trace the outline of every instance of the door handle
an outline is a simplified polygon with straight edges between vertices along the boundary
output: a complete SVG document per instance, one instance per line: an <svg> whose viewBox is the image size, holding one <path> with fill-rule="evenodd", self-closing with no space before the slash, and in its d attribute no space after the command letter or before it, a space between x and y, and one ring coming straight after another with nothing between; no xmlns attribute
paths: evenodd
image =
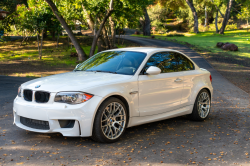
<svg viewBox="0 0 250 166"><path fill-rule="evenodd" d="M177 82L181 82L183 80L178 78L174 81Z"/></svg>
<svg viewBox="0 0 250 166"><path fill-rule="evenodd" d="M139 91L134 91L129 93L130 95L135 94L139 93L137 92Z"/></svg>

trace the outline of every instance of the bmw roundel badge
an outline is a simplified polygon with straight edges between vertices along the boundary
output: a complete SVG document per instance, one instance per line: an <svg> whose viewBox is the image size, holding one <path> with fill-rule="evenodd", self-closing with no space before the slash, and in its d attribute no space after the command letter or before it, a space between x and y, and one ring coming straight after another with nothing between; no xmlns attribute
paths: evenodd
<svg viewBox="0 0 250 166"><path fill-rule="evenodd" d="M38 85L36 86L34 87L37 88L38 88L42 85Z"/></svg>

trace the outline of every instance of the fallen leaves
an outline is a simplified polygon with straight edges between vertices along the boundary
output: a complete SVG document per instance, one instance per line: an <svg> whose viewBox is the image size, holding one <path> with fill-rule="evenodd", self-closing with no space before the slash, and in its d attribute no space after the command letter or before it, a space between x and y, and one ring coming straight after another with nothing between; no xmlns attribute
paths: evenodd
<svg viewBox="0 0 250 166"><path fill-rule="evenodd" d="M167 143L164 144L166 145L170 144L169 140Z"/></svg>
<svg viewBox="0 0 250 166"><path fill-rule="evenodd" d="M16 163L16 165L21 165L25 163L23 162L19 162L21 163Z"/></svg>

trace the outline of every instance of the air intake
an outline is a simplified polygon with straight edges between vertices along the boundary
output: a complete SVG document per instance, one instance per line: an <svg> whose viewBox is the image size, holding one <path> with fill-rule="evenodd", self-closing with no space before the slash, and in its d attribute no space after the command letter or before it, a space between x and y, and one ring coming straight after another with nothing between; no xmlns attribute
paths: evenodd
<svg viewBox="0 0 250 166"><path fill-rule="evenodd" d="M27 118L20 116L20 120L21 124L22 124L28 127L36 129L44 130L48 130L50 129L49 124L49 122L47 121L36 120Z"/></svg>

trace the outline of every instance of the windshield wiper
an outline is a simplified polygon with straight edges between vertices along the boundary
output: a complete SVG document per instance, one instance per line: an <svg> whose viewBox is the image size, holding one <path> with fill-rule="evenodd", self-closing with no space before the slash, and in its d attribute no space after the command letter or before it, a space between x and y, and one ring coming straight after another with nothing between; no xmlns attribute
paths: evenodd
<svg viewBox="0 0 250 166"><path fill-rule="evenodd" d="M118 74L115 72L109 71L97 70L88 70L86 71L97 72L102 72L109 73Z"/></svg>

